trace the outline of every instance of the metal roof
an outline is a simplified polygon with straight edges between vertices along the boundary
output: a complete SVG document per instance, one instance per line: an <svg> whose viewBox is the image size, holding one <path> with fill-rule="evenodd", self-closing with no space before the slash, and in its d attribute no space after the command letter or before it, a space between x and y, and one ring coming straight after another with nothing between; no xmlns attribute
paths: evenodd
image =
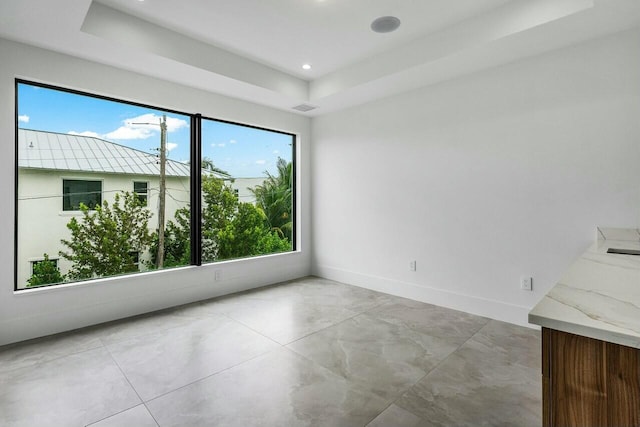
<svg viewBox="0 0 640 427"><path fill-rule="evenodd" d="M159 159L156 155L144 152L94 137L22 129L18 129L18 167L25 168L125 174L138 175L160 175ZM190 177L190 165L167 159L166 166L166 176Z"/></svg>

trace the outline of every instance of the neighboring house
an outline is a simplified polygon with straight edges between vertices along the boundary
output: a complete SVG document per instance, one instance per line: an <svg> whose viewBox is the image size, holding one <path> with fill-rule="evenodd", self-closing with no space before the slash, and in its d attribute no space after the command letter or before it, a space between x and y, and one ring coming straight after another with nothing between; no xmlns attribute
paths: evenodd
<svg viewBox="0 0 640 427"><path fill-rule="evenodd" d="M254 178L234 178L230 184L233 189L238 197L240 202L255 204L256 200L254 195L249 188L255 188L255 187L264 183L265 177L258 177Z"/></svg>
<svg viewBox="0 0 640 427"><path fill-rule="evenodd" d="M17 274L18 288L23 288L31 275L34 264L43 259L44 252L57 262L63 275L71 268L71 263L58 255L59 251L68 249L59 241L63 238L70 238L70 231L65 227L71 218L81 216L78 206L81 202L91 207L105 200L112 202L116 193L128 191L137 193L140 199L145 201L152 214L149 224L151 230L156 230L159 194L159 159L154 155L93 137L19 129L18 134L18 222ZM166 168L166 220L173 219L176 210L189 204L189 165L167 159Z"/></svg>

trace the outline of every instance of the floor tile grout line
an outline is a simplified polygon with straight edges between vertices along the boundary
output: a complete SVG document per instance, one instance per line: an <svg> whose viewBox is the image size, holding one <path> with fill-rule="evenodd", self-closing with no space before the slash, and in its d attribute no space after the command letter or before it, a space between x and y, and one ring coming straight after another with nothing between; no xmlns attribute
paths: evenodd
<svg viewBox="0 0 640 427"><path fill-rule="evenodd" d="M412 386L402 393L397 399L391 402L400 408L412 414L418 418L427 422L427 420L408 409L402 406L397 403L399 399L418 383L423 380L433 372L448 359L457 353L461 348L475 337L486 327L495 319L487 318L487 321L473 334L461 344L452 352L446 357L438 363L426 374L417 382ZM523 365L515 364L521 366Z"/></svg>
<svg viewBox="0 0 640 427"><path fill-rule="evenodd" d="M98 339L102 345L98 346L94 346L85 349L72 352L63 355L57 356L51 359L36 362L19 367L13 368L6 370L0 370L0 374L5 374L13 372L22 369L39 367L46 364L68 357L77 355L105 347L103 342Z"/></svg>
<svg viewBox="0 0 640 427"><path fill-rule="evenodd" d="M365 314L368 310L360 312L353 312L356 313L335 323L324 327L315 331L309 333L293 340L284 344L283 344L271 337L253 328L240 320L233 317L231 313L221 313L223 315L236 322L237 322L262 336L271 340L282 346L287 346L302 339L306 338L314 334L337 325L346 321L354 318L360 315ZM376 308L383 304L381 303L370 309ZM347 310L351 309L345 308Z"/></svg>
<svg viewBox="0 0 640 427"><path fill-rule="evenodd" d="M376 419L388 409L393 405L395 404L395 400L391 402L381 411L368 421L363 427L367 427L368 426Z"/></svg>
<svg viewBox="0 0 640 427"><path fill-rule="evenodd" d="M140 402L130 407L109 415L101 419L97 420L85 425L85 427L89 427L97 423L130 410L144 403L143 399L142 399L133 385L111 352L109 348L105 345L104 347L112 361L121 373L123 377L127 382L138 398Z"/></svg>
<svg viewBox="0 0 640 427"><path fill-rule="evenodd" d="M142 338L151 335L169 330L187 326L192 324L194 320L205 320L202 318L195 318L183 316L174 316L185 319L189 319L190 321L179 325L171 326L164 328L154 329L150 331L139 334L126 337L125 338L117 339L111 342L106 342L102 341L107 337L99 336L100 340L105 344L105 346L117 344L129 340ZM148 317L155 317L153 314ZM124 322L128 319L123 319Z"/></svg>
<svg viewBox="0 0 640 427"><path fill-rule="evenodd" d="M84 427L90 427L96 424L113 417L119 415L136 407L141 405L143 403L139 403L135 405L112 414L100 419L84 425Z"/></svg>
<svg viewBox="0 0 640 427"><path fill-rule="evenodd" d="M390 301L387 301L341 321L333 325L328 326L320 330L316 331L289 343L285 346L298 355L315 364L339 376L347 381L351 381L341 373L337 372L322 365L305 355L298 352L289 346L294 343L310 336L321 332L325 330L339 325L362 315L366 315L370 316L374 319L390 325L403 328L409 331L417 332L422 335L438 338L432 335L417 331L405 325L399 325L377 317L375 314L370 312L383 305L388 304L394 304ZM474 332L446 356L438 362L422 376L405 389L398 393L385 409L394 404L408 391L433 371L471 339L492 320L486 317L486 322ZM367 423L371 422L384 411L382 411ZM417 417L423 419L410 411L408 411ZM476 317L482 318L480 315ZM423 303L427 305L428 303Z"/></svg>
<svg viewBox="0 0 640 427"><path fill-rule="evenodd" d="M415 416L423 420L423 418L407 409L397 404L398 400L402 398L406 393L427 377L438 368L454 355L468 342L480 332L492 319L487 319L487 321L475 332L459 345L451 352L445 357L437 363L429 370L417 381L401 393L398 394L398 396L392 403L405 410L409 412Z"/></svg>
<svg viewBox="0 0 640 427"><path fill-rule="evenodd" d="M119 413L121 413L134 408L142 404L145 408L156 424L159 427L159 424L153 414L147 406L146 403L139 394L135 387L133 385L128 377L112 353L108 346L104 346L109 355L124 377L141 402L134 406L128 409L124 410ZM113 417L118 414L114 414Z"/></svg>
<svg viewBox="0 0 640 427"><path fill-rule="evenodd" d="M139 399L142 404L144 401L136 389L133 385L128 377L120 365L111 351L108 346L105 346L106 350L116 366L117 366L123 376L127 381L127 382L135 393L136 393L136 395Z"/></svg>
<svg viewBox="0 0 640 427"><path fill-rule="evenodd" d="M141 400L145 405L153 401L172 393L199 382L203 381L212 377L220 374L249 362L273 352L277 350L268 350L236 364L225 368L219 371L212 373L201 378L195 380L169 391L162 393L147 400Z"/></svg>
<svg viewBox="0 0 640 427"><path fill-rule="evenodd" d="M147 405L147 402L143 402L142 405L144 405L145 408L156 424L157 427L160 427L160 424Z"/></svg>
<svg viewBox="0 0 640 427"><path fill-rule="evenodd" d="M343 319L335 323L336 324L329 325L298 338L283 345L284 346L288 346L303 339L310 337L310 336L343 323L354 318L367 313L368 310L364 310L366 311L358 312L353 315ZM381 303L370 309L377 308L384 303Z"/></svg>
<svg viewBox="0 0 640 427"><path fill-rule="evenodd" d="M258 354L246 360L240 362L228 367L192 381L189 383L146 400L142 398L118 363L108 347L106 344L105 347L125 378L141 401L145 406L151 415L151 412L146 404L151 401L190 385L238 366L249 361L274 351L275 350L268 350ZM220 314L215 314L216 317L224 317L231 321L235 322L253 331L251 328L236 320L228 317L224 313ZM267 339L280 347L284 347L283 345L273 340L258 333L262 337ZM200 318L196 320L209 320L209 317L205 318ZM108 344L110 345L114 345L118 343Z"/></svg>
<svg viewBox="0 0 640 427"><path fill-rule="evenodd" d="M234 318L230 315L226 313L222 313L221 315L234 322L242 326L259 335L264 338L269 340L274 343L280 346L284 346L284 345L272 338L256 330L250 326L239 320Z"/></svg>

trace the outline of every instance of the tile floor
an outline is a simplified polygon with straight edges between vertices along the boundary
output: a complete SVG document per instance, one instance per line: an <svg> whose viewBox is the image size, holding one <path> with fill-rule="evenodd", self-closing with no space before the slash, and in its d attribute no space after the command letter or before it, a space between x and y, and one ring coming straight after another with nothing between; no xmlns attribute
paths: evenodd
<svg viewBox="0 0 640 427"><path fill-rule="evenodd" d="M179 426L372 426L540 426L540 335L538 331L317 278L311 277L282 284L10 346L0 347L0 426L166 427Z"/></svg>

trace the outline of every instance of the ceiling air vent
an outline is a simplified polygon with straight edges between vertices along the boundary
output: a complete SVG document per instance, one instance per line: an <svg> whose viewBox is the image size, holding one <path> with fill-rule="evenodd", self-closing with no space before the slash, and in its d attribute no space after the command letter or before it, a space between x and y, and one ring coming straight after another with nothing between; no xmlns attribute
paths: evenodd
<svg viewBox="0 0 640 427"><path fill-rule="evenodd" d="M307 112L317 108L318 107L307 104L302 104L292 107L292 109L302 112Z"/></svg>

